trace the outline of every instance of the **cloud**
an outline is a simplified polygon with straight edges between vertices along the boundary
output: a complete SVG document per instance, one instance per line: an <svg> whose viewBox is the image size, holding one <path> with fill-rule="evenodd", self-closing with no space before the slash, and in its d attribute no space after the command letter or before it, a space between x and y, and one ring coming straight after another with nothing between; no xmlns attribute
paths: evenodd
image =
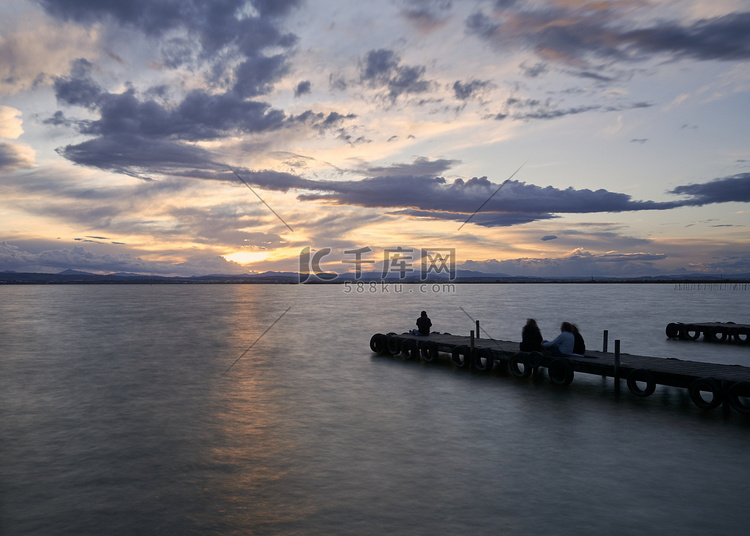
<svg viewBox="0 0 750 536"><path fill-rule="evenodd" d="M750 173L743 173L729 177L716 179L707 183L678 186L669 192L676 195L683 195L690 196L688 200L684 202L685 205L698 206L714 203L737 202L750 202Z"/></svg>
<svg viewBox="0 0 750 536"><path fill-rule="evenodd" d="M744 61L750 59L750 43L747 39L750 29L750 12L742 12L685 23L675 21L661 20L647 27L635 28L625 26L620 20L633 20L622 16L629 4L616 2L595 7L588 3L570 3L536 9L505 2L490 14L478 10L465 20L466 32L490 43L502 50L531 48L544 64L556 63L581 70L580 76L591 76L605 82L613 78L590 69L609 69L613 62L637 62L661 55L674 59L689 58L699 60ZM526 70L527 74L535 75L540 72Z"/></svg>
<svg viewBox="0 0 750 536"><path fill-rule="evenodd" d="M245 98L260 91L259 87L275 75L269 74L265 77L258 72L243 79L244 86L238 90L239 80L232 91L217 94L198 89L188 92L180 102L171 105L160 102L148 95L140 96L132 86L117 94L106 91L92 79L92 65L84 58L72 63L70 76L56 78L54 86L58 101L70 105L81 106L100 115L98 119L73 120L66 118L60 110L46 122L57 125L74 124L82 134L96 137L84 142L59 148L58 153L77 164L92 166L146 179L149 173L174 173L197 176L199 171L217 168L216 157L206 150L195 146L192 142L221 139L244 134L276 133L280 130L305 128L321 134L329 130L340 131L344 123L354 118L353 114L344 115L334 112L325 114L308 111L296 116L289 116L266 103ZM242 73L244 63L237 69Z"/></svg>
<svg viewBox="0 0 750 536"><path fill-rule="evenodd" d="M203 253L188 252L186 262L161 262L149 261L126 254L96 253L77 246L67 249L47 249L37 253L33 253L6 242L0 242L0 269L21 272L55 273L69 269L73 269L98 273L108 273L123 272L162 275L181 275L185 276L196 275L247 273L247 269L236 263L227 260L219 256Z"/></svg>
<svg viewBox="0 0 750 536"><path fill-rule="evenodd" d="M464 220L473 213L497 190L498 186L484 177L467 180L459 179L450 184L442 177L402 174L372 177L357 181L337 181L324 184L319 182L317 188L321 193L301 194L299 199L324 201L330 203L386 208L403 208L407 210L429 211L431 217L438 217L437 212L442 212L442 218ZM500 194L492 198L477 216L477 223L488 225L496 218L502 220L501 215L525 215L525 220L546 219L552 214L610 212L675 208L680 203L672 202L635 201L627 194L610 192L602 189L594 191L587 189L577 190L571 187L563 190L551 186L543 187L510 180Z"/></svg>
<svg viewBox="0 0 750 536"><path fill-rule="evenodd" d="M509 118L525 121L532 120L551 120L570 115L575 115L595 111L599 111L603 113L612 112L617 112L632 109L647 108L653 106L648 102L638 102L614 105L594 104L581 105L563 108L560 103L550 98L541 101L536 99L510 97L503 103L502 110L493 117L497 120L503 120Z"/></svg>
<svg viewBox="0 0 750 536"><path fill-rule="evenodd" d="M465 83L458 81L454 82L453 86L453 90L456 98L460 100L468 100L476 97L484 92L484 90L495 86L492 82L479 80L475 79Z"/></svg>
<svg viewBox="0 0 750 536"><path fill-rule="evenodd" d="M422 33L428 33L436 30L444 26L447 22L452 4L452 0L407 0L402 2L404 7L401 13L408 21Z"/></svg>
<svg viewBox="0 0 750 536"><path fill-rule="evenodd" d="M9 95L36 87L45 82L51 76L63 74L71 60L82 55L98 56L101 49L100 34L78 27L73 24L61 24L57 21L51 21L45 17L33 12L23 12L23 16L14 21L11 8L7 18L0 33L0 96Z"/></svg>
<svg viewBox="0 0 750 536"><path fill-rule="evenodd" d="M0 137L10 139L16 139L24 132L22 126L23 122L21 118L21 111L8 106L0 105Z"/></svg>
<svg viewBox="0 0 750 536"><path fill-rule="evenodd" d="M676 187L668 193L691 196L686 200L664 201L659 202L633 200L630 195L604 190L544 187L513 180L508 181L500 194L492 197L472 219L472 223L488 227L513 225L554 218L561 214L580 214L610 212L626 212L646 210L667 210L680 207L737 201L743 202L750 201L750 174L741 174L703 184ZM497 191L498 185L484 177L467 180L458 179L449 184L443 177L426 174L411 173L408 165L391 168L374 168L370 171L382 173L359 181L305 181L302 189L314 190L314 193L301 193L298 198L304 201L319 201L331 204L393 209L391 213L445 220L465 221ZM417 159L411 171L416 171L430 165L446 171L451 161L432 161ZM290 188L294 188L294 181L289 181Z"/></svg>
<svg viewBox="0 0 750 536"><path fill-rule="evenodd" d="M255 133L281 128L286 118L283 112L271 109L267 103L246 100L236 93L210 94L203 90L192 90L177 106L168 107L148 98L140 100L133 87L119 94L106 93L87 77L77 77L75 71L80 70L80 63L74 67L71 78L58 78L55 83L57 99L71 105L79 105L100 112L100 119L79 121L79 129L83 134L101 136L120 134L167 138L192 141L217 139L230 134Z"/></svg>
<svg viewBox="0 0 750 536"><path fill-rule="evenodd" d="M0 141L0 172L10 172L24 168L30 168L34 166L35 154L33 149L27 146L8 143Z"/></svg>
<svg viewBox="0 0 750 536"><path fill-rule="evenodd" d="M116 26L141 33L149 39L163 40L154 53L162 54L163 66L170 69L186 68L196 75L183 94L171 99L162 85L139 92L131 82L113 92L93 75L103 73L86 58L73 61L69 75L54 77L55 94L60 104L83 107L94 114L95 118L76 119L57 111L46 123L60 126L75 125L79 132L94 139L60 148L58 152L75 163L94 166L143 178L171 169L187 171L192 165L194 174L215 167L214 159L204 150L196 149L193 143L254 134L273 134L282 129L307 129L320 134L332 129L344 136L342 123L355 116L348 114L306 112L293 117L262 100L289 71L288 55L298 40L296 36L281 30L284 17L302 2L295 0L224 0L218 3L195 0L136 0L124 3L83 0L41 0L40 4L53 17L91 27ZM310 90L309 81L297 87L298 95ZM137 154L145 150L145 158L138 162ZM166 158L157 158L162 150Z"/></svg>
<svg viewBox="0 0 750 536"><path fill-rule="evenodd" d="M151 174L198 176L199 170L216 171L219 165L214 162L214 155L201 148L166 140L152 139L142 136L123 134L113 134L96 138L77 144L59 148L58 152L64 157L74 163L116 172L151 181Z"/></svg>
<svg viewBox="0 0 750 536"><path fill-rule="evenodd" d="M554 240L558 238L556 235L545 235L540 238L541 241L547 241Z"/></svg>
<svg viewBox="0 0 750 536"><path fill-rule="evenodd" d="M90 26L97 23L112 24L137 30L148 36L159 37L179 31L199 41L204 57L208 57L231 45L238 47L246 55L253 55L266 47L279 46L287 47L294 43L295 37L278 31L278 17L288 14L291 10L301 4L301 0L223 0L219 2L205 2L201 0L131 0L127 2L101 2L94 0L39 0L50 15L65 21L73 21ZM248 3L253 9L247 9Z"/></svg>
<svg viewBox="0 0 750 536"><path fill-rule="evenodd" d="M125 183L118 186L101 186L92 189L89 184L77 185L75 181L80 179L71 171L56 172L36 170L3 181L4 193L9 193L9 207L31 214L41 214L76 228L91 229L84 240L100 240L96 237L139 237L132 240L142 241L145 236L149 242L201 244L218 248L237 248L248 245L271 248L283 247L286 243L273 229L281 224L230 172L226 171L233 179L235 192L225 187L228 200L211 202L213 188L200 189L193 181L169 180ZM196 198L196 192L202 192L200 206L185 206L185 198ZM273 183L275 178L269 177L266 181Z"/></svg>
<svg viewBox="0 0 750 536"><path fill-rule="evenodd" d="M631 276L655 275L660 273L658 262L667 259L667 254L642 252L628 253L609 252L602 254L592 253L579 248L561 256L548 258L520 258L503 260L499 261L494 259L482 261L468 260L458 268L489 273L495 273L513 276L544 277Z"/></svg>
<svg viewBox="0 0 750 536"><path fill-rule="evenodd" d="M400 58L391 50L385 49L369 50L361 67L360 80L375 88L386 88L391 99L397 99L401 94L416 93L424 93L432 87L432 83L422 78L426 68L422 66L406 66L400 65Z"/></svg>
<svg viewBox="0 0 750 536"><path fill-rule="evenodd" d="M741 12L708 19L701 19L688 26L684 26L677 23L664 22L654 27L622 33L619 38L625 45L634 49L641 53L669 53L679 58L686 57L701 60L721 60L726 61L750 59L750 43L747 38L750 33L750 12Z"/></svg>
<svg viewBox="0 0 750 536"><path fill-rule="evenodd" d="M552 214L540 213L506 212L481 212L471 217L471 223L486 227L508 227L543 220L553 219L559 217ZM390 212L388 214L403 215L439 220L450 220L464 222L468 220L471 214L460 212L429 210L404 209Z"/></svg>
<svg viewBox="0 0 750 536"><path fill-rule="evenodd" d="M304 81L300 81L294 90L294 96L299 97L303 95L311 93L311 82L308 80Z"/></svg>

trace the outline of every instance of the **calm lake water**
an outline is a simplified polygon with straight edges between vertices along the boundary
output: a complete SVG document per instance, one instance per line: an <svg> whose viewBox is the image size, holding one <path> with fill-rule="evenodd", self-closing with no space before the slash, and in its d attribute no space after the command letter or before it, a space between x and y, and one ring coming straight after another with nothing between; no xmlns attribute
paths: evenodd
<svg viewBox="0 0 750 536"><path fill-rule="evenodd" d="M663 331L668 322L712 321L750 323L749 291L675 289L673 285L463 285L451 287L388 286L180 285L17 286L0 288L0 535L383 534L576 534L744 534L750 521L748 501L750 420L740 414L694 408L684 390L661 387L647 400L631 396L626 387L616 396L612 380L579 374L568 388L553 387L548 381L464 372L445 364L428 365L372 355L368 345L372 333L411 330L420 310L427 309L436 331L467 335L476 317L492 338L518 341L526 317L536 318L546 339L556 336L562 319L578 323L590 349L601 350L603 329L622 342L622 352L750 366L750 347L667 340Z"/></svg>

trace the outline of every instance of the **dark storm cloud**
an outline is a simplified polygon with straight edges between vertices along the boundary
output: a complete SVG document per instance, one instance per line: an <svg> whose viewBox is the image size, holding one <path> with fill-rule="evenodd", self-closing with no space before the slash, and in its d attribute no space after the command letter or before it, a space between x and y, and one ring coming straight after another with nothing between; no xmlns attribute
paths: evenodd
<svg viewBox="0 0 750 536"><path fill-rule="evenodd" d="M99 100L103 93L103 89L91 79L91 72L93 65L84 58L79 58L71 63L70 77L59 77L55 79L54 84L55 95L58 101L71 105L76 105L91 109L95 109Z"/></svg>
<svg viewBox="0 0 750 536"><path fill-rule="evenodd" d="M316 200L330 203L370 207L391 208L445 213L445 218L463 220L475 211L497 190L498 186L484 177L467 180L459 179L448 185L444 178L415 175L390 175L367 178L360 181L337 181L318 186L319 193L302 194L298 197L303 200ZM629 195L602 190L592 191L587 189L579 190L571 188L562 190L549 186L545 188L516 181L509 181L503 189L502 194L492 198L482 210L479 222L489 225L494 225L493 217L500 219L500 214L524 214L526 222L546 218L559 213L581 213L612 212L674 208L678 203L662 203L647 201L633 201Z"/></svg>
<svg viewBox="0 0 750 536"><path fill-rule="evenodd" d="M261 56L252 56L240 64L235 70L236 81L233 90L234 93L241 98L254 97L266 94L271 90L275 81L288 72L288 66L283 55L276 55L271 57Z"/></svg>
<svg viewBox="0 0 750 536"><path fill-rule="evenodd" d="M230 45L236 45L245 55L253 55L262 49L272 46L288 47L297 40L293 35L281 33L277 27L276 17L283 16L300 4L302 0L224 0L207 2L202 0L139 0L117 1L85 0L40 0L40 4L52 15L61 19L86 24L93 24L99 22L110 23L133 28L150 36L159 37L170 31L178 29L186 31L190 37L200 42L203 56L207 57ZM256 10L258 16L251 16L245 7L249 5Z"/></svg>
<svg viewBox="0 0 750 536"><path fill-rule="evenodd" d="M100 115L97 119L78 120L68 119L81 133L95 138L86 142L61 148L59 153L75 162L138 176L168 168L195 166L198 171L212 166L207 153L190 147L185 142L219 139L228 136L275 131L286 126L305 126L321 131L331 128L342 129L341 123L347 116L312 114L290 118L283 112L257 99L273 90L274 84L289 71L286 53L296 42L296 36L280 32L281 18L301 2L294 0L224 0L209 2L194 0L132 0L128 2L108 2L81 0L41 0L41 5L54 17L83 24L112 24L133 29L153 38L162 38L170 31L169 40L157 47L164 55L164 64L169 68L199 62L205 66L213 88L211 92L200 89L192 90L178 102L168 102L165 93L157 88L140 92L129 82L122 93L111 93L94 80L94 66L84 58L75 61L68 76L56 78L53 85L60 104L83 107ZM65 116L59 111L50 120L61 126ZM164 159L148 146L165 150ZM141 150L145 151L144 158L136 158ZM181 31L187 38L174 32Z"/></svg>
<svg viewBox="0 0 750 536"><path fill-rule="evenodd" d="M93 166L144 178L148 172L157 173L193 168L197 171L217 167L209 152L183 142L218 139L231 135L270 132L285 128L309 128L321 133L330 130L339 132L345 122L356 117L352 114L344 115L334 112L325 114L309 111L291 117L263 102L245 99L248 95L261 91L263 69L239 79L233 91L211 95L203 90L193 90L174 106L170 106L147 96L154 95L159 96L159 91L147 92L146 96L140 96L132 86L118 94L105 92L91 79L88 61L74 61L70 76L55 79L55 88L58 99L62 103L81 106L99 113L99 118L94 120L67 121L76 124L82 134L97 136L91 140L57 149L61 155L78 164ZM269 57L268 69L281 68L283 64ZM64 119L62 112L57 112L53 118Z"/></svg>
<svg viewBox="0 0 750 536"><path fill-rule="evenodd" d="M674 23L664 23L654 27L621 34L621 41L639 51L656 53L667 52L679 57L689 57L700 60L750 60L750 12L742 12L709 19L702 19L689 26L684 26Z"/></svg>
<svg viewBox="0 0 750 536"><path fill-rule="evenodd" d="M57 150L60 155L77 164L118 172L148 180L148 173L160 173L175 174L181 170L190 169L197 170L216 169L212 155L203 149L166 140L155 139L129 134L109 134L74 145L68 145Z"/></svg>
<svg viewBox="0 0 750 536"><path fill-rule="evenodd" d="M97 120L79 121L79 129L83 134L104 136L118 134L139 135L157 138L169 138L193 141L215 139L231 133L247 133L260 132L280 128L285 120L285 113L270 108L267 103L245 100L235 93L209 94L202 90L192 90L177 107L169 108L152 99L140 100L133 87L120 94L104 93L93 94L87 85L77 85L73 79L58 79L55 86L63 91L57 93L58 99L69 104L78 104L99 111L101 117ZM82 89L83 93L73 93L72 87Z"/></svg>
<svg viewBox="0 0 750 536"><path fill-rule="evenodd" d="M464 221L482 207L472 219L473 223L484 226L504 226L554 218L561 214L578 214L651 210L667 210L680 207L732 201L750 201L750 173L713 181L705 184L680 186L668 193L690 195L691 199L659 202L633 200L630 195L603 190L544 187L513 180L507 182L499 195L493 196L500 186L484 177L467 180L458 179L451 183L433 173L416 173L431 168L439 173L449 168L453 162L446 160L431 161L418 158L412 165L368 169L370 176L358 181L320 181L289 178L285 184L291 189L297 188L311 193L300 193L298 198L303 201L317 201L326 203L388 209L391 214L400 214L437 219ZM254 185L268 187L264 181L255 181ZM275 180L271 183L281 184Z"/></svg>
<svg viewBox="0 0 750 536"><path fill-rule="evenodd" d="M618 25L619 13L616 3L605 9L591 9L588 4L578 7L550 7L534 10L503 3L491 15L478 11L466 19L466 31L501 48L530 48L546 62L561 62L573 66L590 65L590 60L597 59L607 61L637 61L656 55L665 55L675 58L690 58L700 60L720 60L733 61L750 59L750 12L735 13L719 17L703 19L686 24L673 21L660 21L648 27L638 29L626 28ZM607 82L609 76L583 68L579 76L589 76Z"/></svg>
<svg viewBox="0 0 750 536"><path fill-rule="evenodd" d="M33 159L26 153L17 146L13 144L0 141L0 172L8 172L17 170L23 168L28 168L34 165Z"/></svg>
<svg viewBox="0 0 750 536"><path fill-rule="evenodd" d="M683 203L686 205L699 206L707 204L731 202L750 202L750 173L743 173L729 177L717 179L707 183L678 186L669 192L676 195L683 195L690 196L688 200Z"/></svg>
<svg viewBox="0 0 750 536"><path fill-rule="evenodd" d="M369 51L361 68L360 80L373 87L383 87L388 89L390 98L394 99L405 93L422 93L429 90L432 83L422 78L426 68L422 66L410 66L400 65L400 59L393 51L385 49L379 49Z"/></svg>

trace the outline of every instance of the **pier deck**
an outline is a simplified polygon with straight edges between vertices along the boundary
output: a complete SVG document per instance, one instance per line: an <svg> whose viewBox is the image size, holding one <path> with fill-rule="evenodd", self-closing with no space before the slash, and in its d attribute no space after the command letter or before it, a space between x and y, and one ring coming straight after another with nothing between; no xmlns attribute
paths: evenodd
<svg viewBox="0 0 750 536"><path fill-rule="evenodd" d="M627 380L628 389L637 397L651 396L657 384L688 389L691 400L702 409L713 409L725 402L740 413L750 414L750 368L738 365L728 365L664 358L605 352L587 351L585 356L556 357L546 353L520 353L519 342L474 338L469 337L435 333L425 336L389 333L373 335L370 344L372 350L381 355L401 355L407 359L419 359L428 362L436 361L441 353L450 355L451 362L458 368L488 372L500 366L515 377L527 377L540 368L546 368L551 382L561 385L570 384L576 372Z"/></svg>

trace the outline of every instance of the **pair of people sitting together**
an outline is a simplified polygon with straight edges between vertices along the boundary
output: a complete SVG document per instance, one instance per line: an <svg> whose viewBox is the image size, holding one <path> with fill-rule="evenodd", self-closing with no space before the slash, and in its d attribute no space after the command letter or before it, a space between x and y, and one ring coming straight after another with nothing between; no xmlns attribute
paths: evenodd
<svg viewBox="0 0 750 536"><path fill-rule="evenodd" d="M521 352L548 351L554 356L584 356L585 352L585 343L578 329L574 324L567 322L561 324L560 333L553 341L545 341L542 336L539 328L535 320L530 318L524 327L522 333L522 341L520 347Z"/></svg>

